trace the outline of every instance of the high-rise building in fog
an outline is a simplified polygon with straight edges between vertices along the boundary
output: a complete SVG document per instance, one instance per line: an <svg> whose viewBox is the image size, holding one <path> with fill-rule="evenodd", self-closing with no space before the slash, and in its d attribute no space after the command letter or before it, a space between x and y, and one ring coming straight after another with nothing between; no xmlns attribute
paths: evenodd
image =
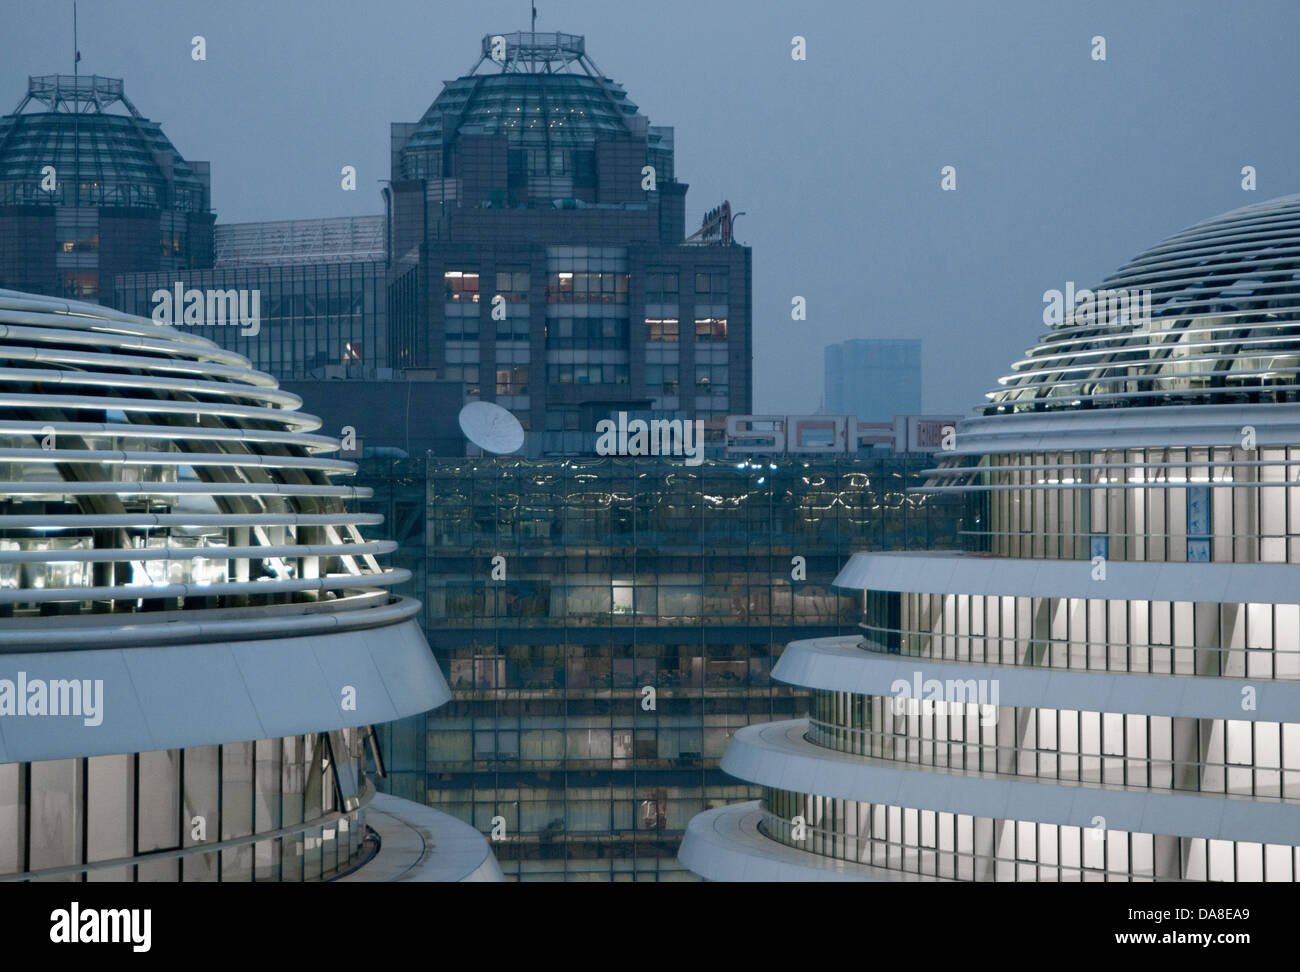
<svg viewBox="0 0 1300 972"><path fill-rule="evenodd" d="M921 364L921 339L852 339L825 347L825 390L823 410L828 414L852 414L862 423L892 422L895 416L922 413Z"/></svg>

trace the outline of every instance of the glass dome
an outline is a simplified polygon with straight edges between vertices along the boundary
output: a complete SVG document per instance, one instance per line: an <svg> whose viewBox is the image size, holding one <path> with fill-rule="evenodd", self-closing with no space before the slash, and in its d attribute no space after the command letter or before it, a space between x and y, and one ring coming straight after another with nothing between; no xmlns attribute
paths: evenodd
<svg viewBox="0 0 1300 972"><path fill-rule="evenodd" d="M38 624L42 644L149 640L155 634L169 642L247 637L272 631L295 635L386 625L418 611L417 602L390 596L386 588L410 575L381 567L375 560L397 545L363 537L360 528L382 523L381 515L349 512L345 501L367 499L370 490L331 482L334 475L351 475L356 465L327 455L339 448L338 440L314 433L321 421L297 410L302 402L240 356L188 331L91 305L0 290L0 618L0 645L31 639Z"/></svg>
<svg viewBox="0 0 1300 972"><path fill-rule="evenodd" d="M1000 381L1001 388L989 393L983 414L1067 408L1129 407L1174 404L1232 404L1300 400L1300 251L1294 243L1300 224L1300 194L1248 206L1207 220L1177 234L1130 261L1086 296Z"/></svg>
<svg viewBox="0 0 1300 972"><path fill-rule="evenodd" d="M28 93L13 113L0 118L0 205L108 206L206 213L210 207L207 175L182 157L156 123L142 117L126 97L121 80L96 76L82 77L57 75L29 78ZM43 169L53 165L58 186L53 192L43 188ZM29 111L33 105L45 110Z"/></svg>
<svg viewBox="0 0 1300 972"><path fill-rule="evenodd" d="M510 149L541 149L557 155L564 150L593 150L597 137L622 134L646 136L650 152L672 151L669 130L649 126L621 85L603 75L586 53L584 40L580 35L523 32L483 37L483 55L468 75L449 82L420 119L402 151L409 177L419 174L439 175L440 152L460 134L506 134Z"/></svg>

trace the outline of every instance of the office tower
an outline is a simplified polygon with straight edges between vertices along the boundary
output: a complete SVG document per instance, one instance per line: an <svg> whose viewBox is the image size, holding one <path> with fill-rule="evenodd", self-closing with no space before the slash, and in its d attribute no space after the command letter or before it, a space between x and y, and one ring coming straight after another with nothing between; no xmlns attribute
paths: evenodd
<svg viewBox="0 0 1300 972"><path fill-rule="evenodd" d="M723 770L764 790L761 800L703 813L691 822L679 856L693 871L713 879L878 879L1012 881L1295 881L1300 869L1300 555L1300 195L1229 212L1182 231L1128 263L1043 337L957 433L955 453L925 486L925 494L966 497L965 551L946 553L859 553L847 562L834 584L861 599L860 635L796 641L787 648L772 677L814 692L811 717L741 729L723 758Z"/></svg>
<svg viewBox="0 0 1300 972"><path fill-rule="evenodd" d="M50 75L29 78L28 91L13 113L0 118L0 287L112 304L113 275L129 271L179 271L212 266L213 227L208 162L186 161L163 133L159 124L142 116L125 94L122 80L95 76Z"/></svg>
<svg viewBox="0 0 1300 972"><path fill-rule="evenodd" d="M897 415L914 415L922 412L921 366L921 339L853 339L826 346L825 352L825 382L824 411L828 414L852 414L862 423L890 423Z"/></svg>
<svg viewBox="0 0 1300 972"><path fill-rule="evenodd" d="M527 430L526 455L589 452L595 416L619 409L703 419L710 443L721 441L724 416L752 409L751 253L732 239L732 207L725 201L707 211L698 230L686 235L685 184L675 174L673 128L650 125L620 85L598 71L580 35L524 32L484 37L480 58L469 73L447 84L419 121L392 125L392 176L382 193L386 214L376 217L239 224L216 227L216 267L177 274L170 267L130 266L118 277L114 307L149 316L156 292L179 281L187 288L257 290L265 323L257 334L230 327L209 327L204 334L285 382L335 429L347 425L372 447L463 454L453 415L468 400L494 401L511 410Z"/></svg>
<svg viewBox="0 0 1300 972"><path fill-rule="evenodd" d="M751 250L733 243L730 205L710 209L700 230L686 237L684 184L675 170L673 129L649 124L621 87L596 68L580 35L526 32L484 36L479 59L469 73L447 84L419 121L393 125L389 207L393 289L416 296L389 320L395 366L460 384L464 397L496 402L514 412L528 432L528 455L570 450L566 433L584 433L585 404L647 402L652 407L719 424L723 415L752 409Z"/></svg>
<svg viewBox="0 0 1300 972"><path fill-rule="evenodd" d="M440 706L450 693L419 627L419 602L389 593L407 574L378 564L397 544L360 535L382 518L348 509L370 493L332 480L355 467L331 456L339 442L313 433L319 424L268 376L201 336L89 304L0 290L0 471L0 880L315 881L363 870L370 877L488 879L499 875L485 838L449 817L375 791L368 769L384 772L372 726ZM422 827L437 845L433 853L403 854L398 840L381 849L375 833Z"/></svg>

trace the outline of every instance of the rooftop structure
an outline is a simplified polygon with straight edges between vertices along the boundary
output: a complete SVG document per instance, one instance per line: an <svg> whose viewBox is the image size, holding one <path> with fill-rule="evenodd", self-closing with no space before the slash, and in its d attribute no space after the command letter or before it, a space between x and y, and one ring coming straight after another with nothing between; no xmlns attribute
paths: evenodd
<svg viewBox="0 0 1300 972"><path fill-rule="evenodd" d="M529 150L529 175L574 176L574 167L590 164L583 156L573 156L573 150L593 151L598 137L616 134L647 138L652 163L659 165L662 179L672 178L672 129L651 127L620 85L604 75L586 53L584 37L570 34L517 32L483 37L481 56L466 75L448 83L409 135L401 152L401 172L408 178L442 175L443 151L459 134L506 135L510 148Z"/></svg>
<svg viewBox="0 0 1300 972"><path fill-rule="evenodd" d="M209 164L185 159L156 123L143 116L126 96L122 80L93 76L52 75L29 78L28 91L11 114L0 117L0 287L57 297L113 303L113 275L130 271L172 272L212 266L212 222Z"/></svg>
<svg viewBox="0 0 1300 972"><path fill-rule="evenodd" d="M463 399L491 401L513 412L525 430L527 456L574 452L595 433L591 405L648 403L652 411L705 421L709 443L721 446L721 416L750 410L752 397L751 252L732 240L730 204L720 205L688 241L685 225L685 185L675 174L672 129L652 126L620 86L597 69L579 35L527 32L487 35L469 73L446 84L419 121L392 126L392 179L384 195L389 214L392 264L388 367L460 385Z"/></svg>
<svg viewBox="0 0 1300 972"><path fill-rule="evenodd" d="M347 262L383 262L386 258L386 224L383 215L369 216L220 224L215 227L215 268L220 269L239 266L294 265Z"/></svg>
<svg viewBox="0 0 1300 972"><path fill-rule="evenodd" d="M30 77L27 92L10 115L0 118L0 205L114 206L205 213L210 209L207 163L193 165L184 159L155 123L142 116L125 94L123 80L96 76L50 75ZM54 168L57 188L43 188L42 169Z"/></svg>

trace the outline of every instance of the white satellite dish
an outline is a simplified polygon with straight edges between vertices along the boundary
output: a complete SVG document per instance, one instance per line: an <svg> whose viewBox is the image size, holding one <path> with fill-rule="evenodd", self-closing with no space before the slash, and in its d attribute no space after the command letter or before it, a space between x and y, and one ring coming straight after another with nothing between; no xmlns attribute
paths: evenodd
<svg viewBox="0 0 1300 972"><path fill-rule="evenodd" d="M514 453L524 445L525 433L518 419L508 410L494 403L474 401L464 405L459 414L459 423L462 431L471 442L487 452L498 454Z"/></svg>

